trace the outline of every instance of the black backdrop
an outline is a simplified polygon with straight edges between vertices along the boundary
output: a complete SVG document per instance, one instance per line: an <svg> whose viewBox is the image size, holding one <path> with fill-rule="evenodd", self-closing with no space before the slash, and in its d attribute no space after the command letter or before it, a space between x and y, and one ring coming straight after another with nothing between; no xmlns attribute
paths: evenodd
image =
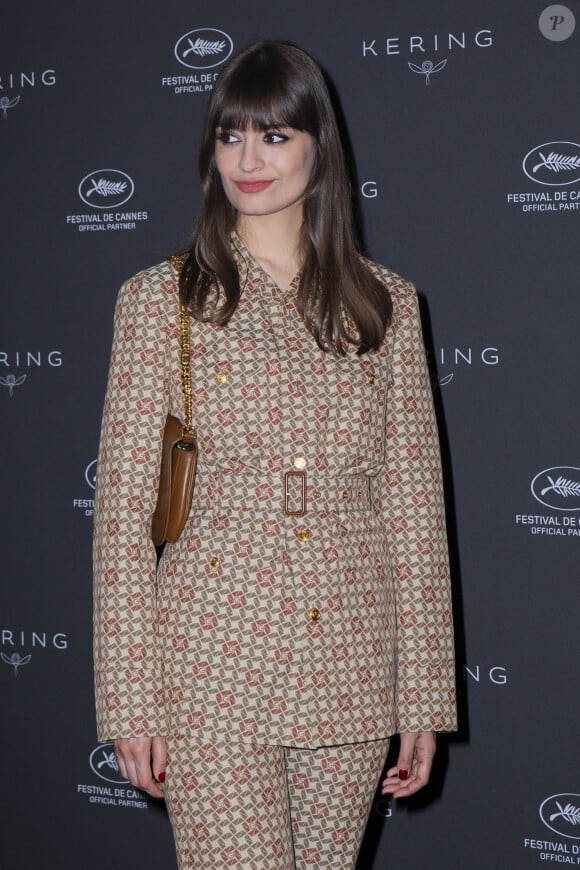
<svg viewBox="0 0 580 870"><path fill-rule="evenodd" d="M580 164L580 21L580 3L550 7L528 0L346 2L234 3L229 0L74 4L33 1L5 8L0 33L0 118L3 269L0 344L2 523L1 681L3 802L0 862L3 868L171 867L171 837L164 809L119 780L109 746L97 746L94 725L90 644L92 485L116 291L124 278L174 251L189 232L200 198L195 162L201 117L213 78L230 49L262 36L293 39L321 61L339 93L356 169L355 193L370 256L415 281L420 292L444 444L456 603L462 729L441 747L433 783L425 795L396 808L377 797L359 867L368 870L527 868L548 863L580 864L580 773L578 741L578 554L580 546L580 466L578 393Z"/></svg>

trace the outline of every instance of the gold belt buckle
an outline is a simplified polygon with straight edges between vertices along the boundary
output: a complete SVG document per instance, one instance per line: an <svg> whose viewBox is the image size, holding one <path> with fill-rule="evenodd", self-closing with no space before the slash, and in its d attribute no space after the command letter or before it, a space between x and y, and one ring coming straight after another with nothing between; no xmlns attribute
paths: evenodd
<svg viewBox="0 0 580 870"><path fill-rule="evenodd" d="M284 514L288 516L295 517L303 516L306 512L306 473L303 471L296 470L292 471L289 471L284 474ZM288 506L290 497L289 486L289 479L293 477L301 479L301 506L300 510L290 510Z"/></svg>

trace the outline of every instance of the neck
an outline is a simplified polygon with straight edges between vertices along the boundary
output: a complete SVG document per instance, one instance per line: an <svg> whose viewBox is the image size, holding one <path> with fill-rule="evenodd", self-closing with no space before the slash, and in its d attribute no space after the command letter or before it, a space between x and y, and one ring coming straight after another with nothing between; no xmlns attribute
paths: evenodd
<svg viewBox="0 0 580 870"><path fill-rule="evenodd" d="M268 215L240 215L237 224L237 231L247 246L251 254L260 262L271 263L298 271L301 265L300 246L302 219L302 209Z"/></svg>

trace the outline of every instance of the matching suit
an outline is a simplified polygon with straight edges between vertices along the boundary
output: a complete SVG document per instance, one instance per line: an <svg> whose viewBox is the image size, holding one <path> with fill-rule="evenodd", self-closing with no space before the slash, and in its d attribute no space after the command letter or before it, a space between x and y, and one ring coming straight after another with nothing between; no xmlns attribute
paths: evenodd
<svg viewBox="0 0 580 870"><path fill-rule="evenodd" d="M366 743L384 748L394 732L455 729L453 636L439 448L414 287L387 269L365 261L394 299L393 319L380 350L359 357L351 350L343 359L320 351L294 306L298 279L281 291L233 233L232 244L243 287L241 303L225 328L191 319L194 417L201 449L191 515L179 541L166 546L159 562L149 534L156 499L163 429L167 412L183 418L179 354L178 287L168 261L138 274L121 288L115 316L115 332L99 454L95 516L95 674L99 738L105 740L129 736L166 735L175 755L185 739L194 754L203 746L240 748L240 752L273 751L288 759L291 753ZM175 831L182 796L168 799ZM266 869L301 866L294 842L294 864L264 863ZM250 851L238 866L251 868ZM366 788L364 818L372 795ZM371 779L380 775L377 759Z"/></svg>

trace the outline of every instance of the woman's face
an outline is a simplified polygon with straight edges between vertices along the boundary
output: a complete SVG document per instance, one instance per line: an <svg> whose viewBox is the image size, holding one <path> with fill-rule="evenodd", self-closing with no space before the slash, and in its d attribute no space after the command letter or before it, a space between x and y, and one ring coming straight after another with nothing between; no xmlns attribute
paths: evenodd
<svg viewBox="0 0 580 870"><path fill-rule="evenodd" d="M215 159L225 193L233 207L241 214L258 216L275 214L287 210L302 209L302 199L313 169L316 150L315 141L310 134L287 127L274 127L266 131L249 128L243 131L218 128L216 132Z"/></svg>

